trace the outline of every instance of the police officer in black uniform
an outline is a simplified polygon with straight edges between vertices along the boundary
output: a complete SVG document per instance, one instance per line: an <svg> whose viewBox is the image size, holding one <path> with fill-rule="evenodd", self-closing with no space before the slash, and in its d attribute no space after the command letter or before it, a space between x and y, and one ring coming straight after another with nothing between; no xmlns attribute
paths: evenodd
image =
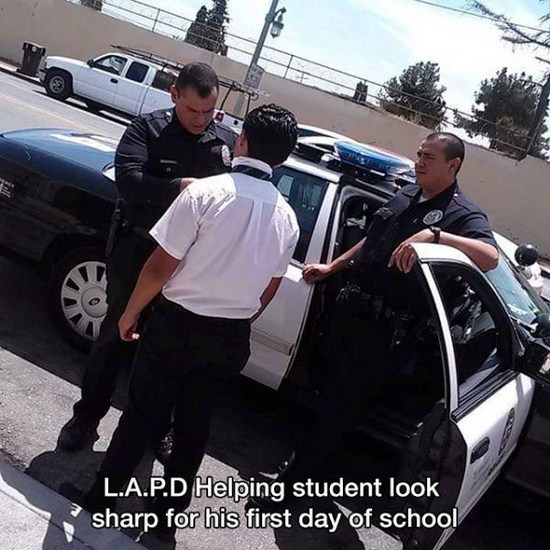
<svg viewBox="0 0 550 550"><path fill-rule="evenodd" d="M108 310L87 362L82 385L82 397L74 406L74 415L61 430L58 445L65 450L76 450L97 439L97 425L110 408L110 401L121 366L131 361L135 346L119 339L118 323L144 263L155 248L155 242L148 236L148 232L192 178L202 178L230 170L231 154L236 138L235 134L227 127L214 123L213 116L219 89L218 77L210 66L203 63L190 63L182 69L170 91L175 109L156 111L137 118L127 128L116 151L115 162L116 183L122 198L117 204L107 247L107 294Z"/></svg>
<svg viewBox="0 0 550 550"><path fill-rule="evenodd" d="M368 408L373 406L385 383L399 365L399 347L423 305L419 289L413 287L414 278L408 275L417 259L411 244L420 242L441 243L459 248L483 270L493 269L498 264L498 251L486 214L462 193L455 179L464 158L464 143L453 134L437 132L429 135L420 146L415 167L417 184L404 187L387 203L376 211L365 238L330 264L305 265L303 276L308 284L320 281L345 268L351 267L351 282L339 292L333 317L330 347L332 351L331 361L337 369L317 424L295 452L278 479L287 483L287 502L291 485L294 481L321 477L330 459L353 430ZM268 498L255 498L252 503L265 508L274 508L279 505Z"/></svg>

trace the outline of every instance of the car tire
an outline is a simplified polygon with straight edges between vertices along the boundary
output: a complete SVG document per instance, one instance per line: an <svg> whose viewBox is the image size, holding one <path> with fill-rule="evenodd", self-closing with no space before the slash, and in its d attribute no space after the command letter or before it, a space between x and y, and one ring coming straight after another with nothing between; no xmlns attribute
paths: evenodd
<svg viewBox="0 0 550 550"><path fill-rule="evenodd" d="M70 74L64 71L58 70L51 70L47 72L44 84L47 94L53 98L64 101L72 95L72 78Z"/></svg>
<svg viewBox="0 0 550 550"><path fill-rule="evenodd" d="M50 279L48 293L49 309L55 323L62 335L69 343L84 351L88 351L99 333L99 329L107 309L106 292L106 268L104 252L100 246L89 246L65 254L56 263Z"/></svg>

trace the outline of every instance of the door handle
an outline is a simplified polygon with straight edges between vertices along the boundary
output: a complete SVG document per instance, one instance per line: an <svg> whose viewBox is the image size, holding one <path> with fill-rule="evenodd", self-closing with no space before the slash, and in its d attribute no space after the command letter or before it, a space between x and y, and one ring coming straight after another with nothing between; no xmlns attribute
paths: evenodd
<svg viewBox="0 0 550 550"><path fill-rule="evenodd" d="M112 78L111 77L110 82L115 84L119 82L118 79L114 78Z"/></svg>
<svg viewBox="0 0 550 550"><path fill-rule="evenodd" d="M470 461L470 463L473 463L485 455L489 449L490 445L490 437L485 437L472 451Z"/></svg>

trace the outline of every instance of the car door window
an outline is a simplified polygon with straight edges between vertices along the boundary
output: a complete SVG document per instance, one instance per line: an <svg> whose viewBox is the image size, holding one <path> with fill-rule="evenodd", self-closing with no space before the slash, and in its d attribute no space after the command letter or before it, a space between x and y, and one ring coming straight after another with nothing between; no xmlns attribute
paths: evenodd
<svg viewBox="0 0 550 550"><path fill-rule="evenodd" d="M293 208L296 214L300 229L300 237L293 258L303 264L328 184L328 182L318 177L283 166L275 169L273 176L273 183Z"/></svg>
<svg viewBox="0 0 550 550"><path fill-rule="evenodd" d="M133 81L138 83L142 83L146 76L149 69L147 65L137 62L132 62L126 74L126 78Z"/></svg>
<svg viewBox="0 0 550 550"><path fill-rule="evenodd" d="M121 56L113 55L109 55L111 56L106 56L95 61L94 66L96 68L119 76L122 72L127 62L127 59Z"/></svg>
<svg viewBox="0 0 550 550"><path fill-rule="evenodd" d="M459 407L482 387L486 386L488 381L512 366L511 344L509 323L502 317L502 312L495 307L495 302L487 296L488 285L474 271L466 269L460 270L444 266L434 266L433 270L444 304L452 338L456 363Z"/></svg>

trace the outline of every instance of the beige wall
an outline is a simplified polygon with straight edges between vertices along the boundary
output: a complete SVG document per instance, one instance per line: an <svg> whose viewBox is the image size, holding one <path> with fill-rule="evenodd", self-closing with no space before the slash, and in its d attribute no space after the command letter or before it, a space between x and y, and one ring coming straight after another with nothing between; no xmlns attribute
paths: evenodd
<svg viewBox="0 0 550 550"><path fill-rule="evenodd" d="M181 62L200 60L211 63L220 75L242 81L247 70L244 65L174 40L150 32L133 25L62 0L0 0L0 57L16 61L21 59L21 46L24 41L36 42L46 47L48 55L59 55L87 59L111 50L110 44L120 44L151 51ZM495 229L519 242L531 242L537 245L544 256L550 258L550 231L546 220L550 204L550 164L533 158L518 162L478 146L468 145L467 160L461 175L462 186L490 215ZM389 148L413 158L420 141L429 131L392 116L270 74L265 73L261 87L268 94L260 102L273 101L285 105L296 113L300 122L326 128L352 136L359 140Z"/></svg>

